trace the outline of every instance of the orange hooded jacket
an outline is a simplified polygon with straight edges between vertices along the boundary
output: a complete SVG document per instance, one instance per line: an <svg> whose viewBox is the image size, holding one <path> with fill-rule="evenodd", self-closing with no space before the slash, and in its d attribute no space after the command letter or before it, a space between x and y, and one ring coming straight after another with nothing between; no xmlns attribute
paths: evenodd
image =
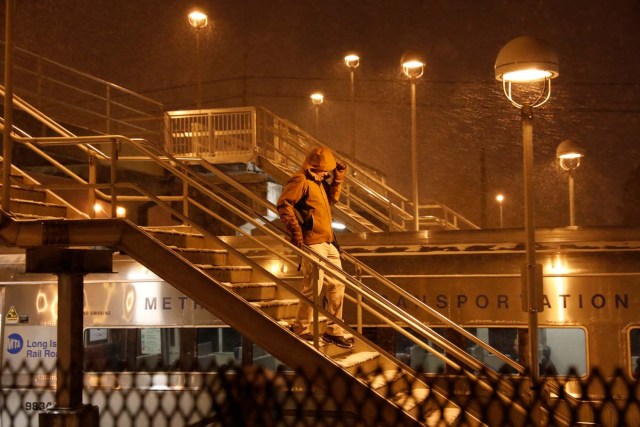
<svg viewBox="0 0 640 427"><path fill-rule="evenodd" d="M334 238L332 227L332 217L330 205L336 203L340 196L344 174L344 170L336 171L336 161L330 150L324 147L319 147L312 150L307 156L301 170L292 175L277 202L277 208L279 215L291 237L292 241L302 241L308 245L332 242ZM319 176L313 170L328 172L333 171L334 175L330 183ZM300 221L296 216L295 210L299 211Z"/></svg>

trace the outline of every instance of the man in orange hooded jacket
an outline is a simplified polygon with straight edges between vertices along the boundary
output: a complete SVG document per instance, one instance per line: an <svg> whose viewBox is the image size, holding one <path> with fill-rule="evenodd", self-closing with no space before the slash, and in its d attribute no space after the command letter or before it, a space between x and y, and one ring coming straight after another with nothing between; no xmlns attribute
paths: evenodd
<svg viewBox="0 0 640 427"><path fill-rule="evenodd" d="M290 241L298 247L306 245L314 252L341 268L339 252L335 245L332 225L331 204L336 204L340 196L346 165L337 162L330 150L324 147L312 149L307 156L301 170L292 176L285 187L277 203L278 212L290 236ZM337 318L342 319L344 285L320 270L318 277L318 292L322 292L323 282L327 282L326 293L328 304L327 311ZM292 330L306 340L313 340L310 330L312 311L308 303L301 299ZM322 336L323 340L345 348L350 348L354 345L344 338L342 327L329 320ZM307 298L312 300L314 287L313 278L313 264L303 259L302 265L303 281L300 292ZM332 173L334 177L329 181Z"/></svg>

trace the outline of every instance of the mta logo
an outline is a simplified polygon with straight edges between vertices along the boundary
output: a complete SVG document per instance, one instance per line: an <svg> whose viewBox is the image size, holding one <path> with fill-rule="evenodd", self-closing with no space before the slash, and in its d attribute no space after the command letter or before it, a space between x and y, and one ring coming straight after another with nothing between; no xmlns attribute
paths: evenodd
<svg viewBox="0 0 640 427"><path fill-rule="evenodd" d="M16 333L13 333L8 336L7 349L7 351L11 354L16 354L20 352L22 350L23 346L23 339L20 334Z"/></svg>

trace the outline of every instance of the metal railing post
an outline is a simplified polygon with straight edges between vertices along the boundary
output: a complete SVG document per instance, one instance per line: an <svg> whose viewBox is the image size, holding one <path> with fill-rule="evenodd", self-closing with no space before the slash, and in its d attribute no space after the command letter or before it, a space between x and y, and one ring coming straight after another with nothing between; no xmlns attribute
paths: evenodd
<svg viewBox="0 0 640 427"><path fill-rule="evenodd" d="M188 180L183 180L182 210L185 217L188 217L189 211L189 193L188 195L189 185L187 181Z"/></svg>
<svg viewBox="0 0 640 427"><path fill-rule="evenodd" d="M2 187L2 207L7 212L11 212L11 206L10 193L11 187L10 178L11 174L13 143L11 139L11 133L13 125L13 23L13 19L15 0L7 0L5 11L5 65L4 70L5 74L4 83L5 88L4 105L3 157Z"/></svg>
<svg viewBox="0 0 640 427"><path fill-rule="evenodd" d="M314 263L312 269L313 291L312 326L313 330L313 343L315 348L318 349L319 347L319 312L318 310L320 298L319 291L319 275L320 273L318 264Z"/></svg>
<svg viewBox="0 0 640 427"><path fill-rule="evenodd" d="M362 303L363 301L362 296L362 292L358 291L357 296L356 318L357 324L357 329L358 333L362 334L363 330L363 310ZM356 278L360 283L362 280L362 270L358 263L355 265L356 271ZM361 290L361 286L358 285L358 289Z"/></svg>
<svg viewBox="0 0 640 427"><path fill-rule="evenodd" d="M347 182L345 186L345 190L346 202L347 200L346 206L350 208L351 206L351 195L350 193L351 187L349 182Z"/></svg>
<svg viewBox="0 0 640 427"><path fill-rule="evenodd" d="M105 112L106 116L106 134L111 134L111 98L111 92L110 87L107 83L106 88L106 108Z"/></svg>
<svg viewBox="0 0 640 427"><path fill-rule="evenodd" d="M117 174L118 145L118 144L115 138L112 141L111 166L110 180L111 200L111 217L116 219L117 215L117 189L116 191Z"/></svg>
<svg viewBox="0 0 640 427"><path fill-rule="evenodd" d="M97 182L97 171L96 158L94 154L89 154L89 184L94 186ZM95 212L96 196L96 192L95 188L90 188L88 192L88 201L87 212L90 218L95 218L96 210Z"/></svg>

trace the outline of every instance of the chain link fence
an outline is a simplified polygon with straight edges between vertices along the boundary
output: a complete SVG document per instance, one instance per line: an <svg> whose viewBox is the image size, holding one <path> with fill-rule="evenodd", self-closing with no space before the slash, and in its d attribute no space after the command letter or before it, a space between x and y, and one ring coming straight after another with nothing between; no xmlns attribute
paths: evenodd
<svg viewBox="0 0 640 427"><path fill-rule="evenodd" d="M85 372L82 403L97 406L100 426L378 426L422 425L437 426L495 426L566 425L625 426L640 425L640 382L629 378L621 369L608 377L594 369L586 378L575 375L553 378L546 377L544 384L533 388L525 376L504 375L493 381L479 372L475 382L474 375L417 375L431 387L423 396L416 392L402 372L388 373L377 372L367 377L371 392L365 395L352 393L356 379L331 378L321 372L309 375L284 369L273 371L259 367L229 364L215 367L206 372L177 371L169 372ZM59 389L65 389L68 385L57 383L56 371L48 372L44 367L11 369L8 365L3 369L1 394L2 426L30 426L50 424L43 422L42 414L56 410L55 402ZM397 403L397 418L391 419L379 410L384 400ZM397 396L404 391L413 396L413 401L398 401ZM378 380L380 374L395 386L380 387ZM409 423L401 408L410 411L416 422Z"/></svg>

